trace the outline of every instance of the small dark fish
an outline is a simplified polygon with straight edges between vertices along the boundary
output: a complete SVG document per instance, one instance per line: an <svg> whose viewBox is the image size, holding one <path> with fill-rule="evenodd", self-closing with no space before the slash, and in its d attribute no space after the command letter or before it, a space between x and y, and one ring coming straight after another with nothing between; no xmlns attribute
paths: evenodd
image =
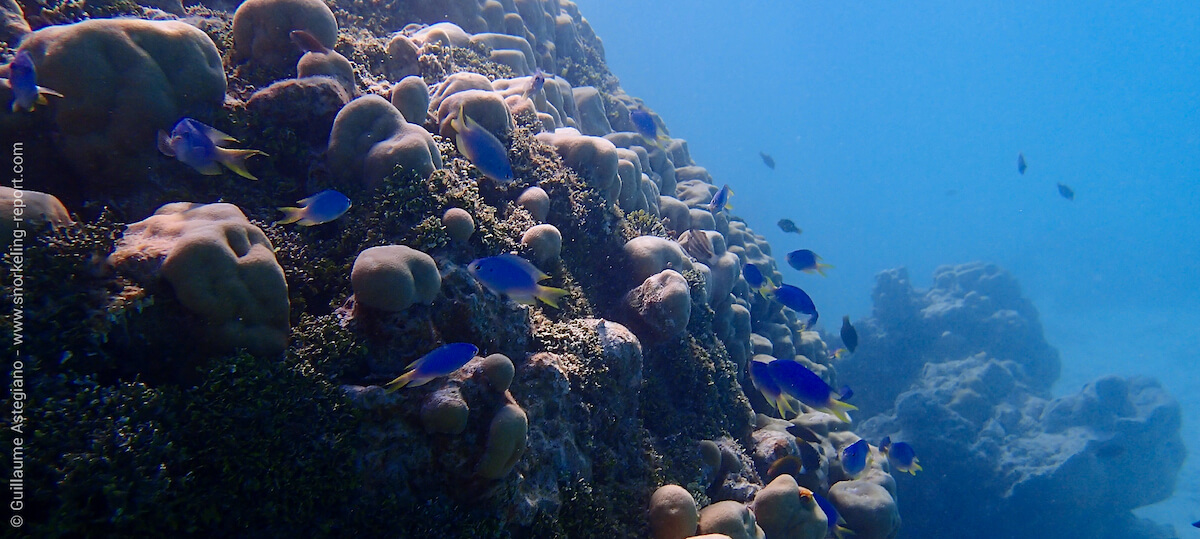
<svg viewBox="0 0 1200 539"><path fill-rule="evenodd" d="M294 30L289 33L290 40L302 50L305 52L310 52L327 54L331 51L321 41L312 34L304 30Z"/></svg>
<svg viewBox="0 0 1200 539"><path fill-rule="evenodd" d="M750 288L755 291L760 295L764 297L774 288L774 284L771 279L762 274L757 265L750 263L746 263L742 269L742 273Z"/></svg>
<svg viewBox="0 0 1200 539"><path fill-rule="evenodd" d="M834 267L833 266L819 262L823 259L813 251L806 249L801 249L790 252L786 255L786 259L789 265L800 271L811 273L818 273L825 277L825 269Z"/></svg>
<svg viewBox="0 0 1200 539"><path fill-rule="evenodd" d="M531 78L529 86L523 93L523 97L531 98L543 89L546 78L546 73L539 68Z"/></svg>
<svg viewBox="0 0 1200 539"><path fill-rule="evenodd" d="M1059 194L1064 198L1068 199L1069 201L1073 201L1075 195L1074 190L1070 187L1062 183L1058 183L1057 186Z"/></svg>
<svg viewBox="0 0 1200 539"><path fill-rule="evenodd" d="M821 465L821 455L811 444L804 441L798 441L797 445L800 450L800 458L803 464L804 469L810 471L819 469Z"/></svg>
<svg viewBox="0 0 1200 539"><path fill-rule="evenodd" d="M808 315L810 318L807 324L809 328L814 327L819 317L815 304L809 295L801 289L795 286L786 284L782 284L772 291L775 299L787 307L799 313Z"/></svg>
<svg viewBox="0 0 1200 539"><path fill-rule="evenodd" d="M802 230L796 226L792 220L784 218L786 219L780 219L777 224L781 230L785 232L792 233L801 234Z"/></svg>
<svg viewBox="0 0 1200 539"><path fill-rule="evenodd" d="M1192 525L1193 527L1200 528L1200 521L1195 521L1197 522L1193 522Z"/></svg>
<svg viewBox="0 0 1200 539"><path fill-rule="evenodd" d="M640 108L636 108L630 112L630 119L638 133L642 135L651 141L657 140L658 136L657 129L657 125L652 115L644 109Z"/></svg>
<svg viewBox="0 0 1200 539"><path fill-rule="evenodd" d="M842 341L851 354L856 350L858 343L858 336L855 328L851 325L850 320L848 315L842 317L843 319L840 334Z"/></svg>
<svg viewBox="0 0 1200 539"><path fill-rule="evenodd" d="M1026 161L1022 153L1018 153L1018 169L1019 173L1023 175L1027 168Z"/></svg>
<svg viewBox="0 0 1200 539"><path fill-rule="evenodd" d="M773 170L776 168L776 163L772 156L764 152L760 151L759 153L762 160L767 167Z"/></svg>
<svg viewBox="0 0 1200 539"><path fill-rule="evenodd" d="M886 455L889 451L891 446L891 441L890 436L885 436L880 442L878 446L878 451Z"/></svg>
<svg viewBox="0 0 1200 539"><path fill-rule="evenodd" d="M797 479L807 471L801 458L794 455L788 455L778 459L771 464L767 472L768 481L785 474L790 475Z"/></svg>
<svg viewBox="0 0 1200 539"><path fill-rule="evenodd" d="M794 423L787 428L788 433L803 441L811 443L821 443L821 438L813 431L809 428Z"/></svg>

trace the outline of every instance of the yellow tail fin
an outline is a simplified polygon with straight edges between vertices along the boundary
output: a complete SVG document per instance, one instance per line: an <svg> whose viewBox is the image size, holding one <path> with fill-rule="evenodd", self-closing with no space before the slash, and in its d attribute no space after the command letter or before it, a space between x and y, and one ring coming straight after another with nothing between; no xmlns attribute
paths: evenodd
<svg viewBox="0 0 1200 539"><path fill-rule="evenodd" d="M252 180L258 180L246 169L245 162L248 157L255 155L260 155L267 156L267 154L258 150L246 149L229 149L217 147L217 160L231 170L239 175Z"/></svg>
<svg viewBox="0 0 1200 539"><path fill-rule="evenodd" d="M822 410L833 415L845 423L851 423L851 419L846 412L852 410L857 410L857 407L843 402L836 399L831 398L829 406Z"/></svg>
<svg viewBox="0 0 1200 539"><path fill-rule="evenodd" d="M558 300L563 297L569 295L568 291L562 289L540 285L538 285L537 293L535 295L536 298L549 305L556 308L560 308Z"/></svg>
<svg viewBox="0 0 1200 539"><path fill-rule="evenodd" d="M278 209L285 214L284 218L277 221L273 224L291 224L296 222L303 218L303 208L291 207L279 207Z"/></svg>
<svg viewBox="0 0 1200 539"><path fill-rule="evenodd" d="M385 385L388 393L394 392L408 385L413 379L415 377L416 371L410 371L398 377Z"/></svg>

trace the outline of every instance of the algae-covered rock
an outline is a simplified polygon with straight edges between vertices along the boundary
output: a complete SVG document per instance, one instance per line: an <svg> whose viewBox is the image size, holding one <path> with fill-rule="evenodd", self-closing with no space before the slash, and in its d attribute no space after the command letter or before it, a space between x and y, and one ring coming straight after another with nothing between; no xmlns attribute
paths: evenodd
<svg viewBox="0 0 1200 539"><path fill-rule="evenodd" d="M641 333L642 338L648 340L660 340L678 336L686 330L691 314L691 292L686 280L682 275L673 270L665 270L647 278L643 283L626 294L622 303L630 318L630 326Z"/></svg>
<svg viewBox="0 0 1200 539"><path fill-rule="evenodd" d="M440 389L429 395L421 406L420 416L421 422L426 432L444 434L460 434L466 429L468 420L469 408L457 387L450 386Z"/></svg>
<svg viewBox="0 0 1200 539"><path fill-rule="evenodd" d="M207 340L196 345L227 351L243 348L257 354L270 355L282 352L287 342L289 326L287 284L270 242L259 228L251 224L235 205L223 203L205 205L181 202L165 205L145 220L129 225L110 261L120 271L138 279L163 278L169 283L183 306L206 321Z"/></svg>
<svg viewBox="0 0 1200 539"><path fill-rule="evenodd" d="M468 241L475 231L475 223L473 218L468 211L458 208L449 208L443 215L441 220L446 232L455 242L464 243Z"/></svg>
<svg viewBox="0 0 1200 539"><path fill-rule="evenodd" d="M27 36L20 49L30 53L38 69L38 83L64 94L53 111L60 138L56 147L85 180L84 186L133 191L146 184L144 169L158 154L154 147L158 129L170 130L182 116L209 114L224 102L226 83L219 52L209 36L195 27L178 21L152 21L132 19L95 19L74 24L45 27Z"/></svg>
<svg viewBox="0 0 1200 539"><path fill-rule="evenodd" d="M15 45L22 38L32 30L24 18L20 4L15 0L0 0L0 42L6 43L10 45Z"/></svg>
<svg viewBox="0 0 1200 539"><path fill-rule="evenodd" d="M522 235L521 244L531 252L533 261L539 266L543 267L547 264L556 263L559 259L562 248L562 236L560 232L555 226L548 224L540 224L532 227Z"/></svg>
<svg viewBox="0 0 1200 539"><path fill-rule="evenodd" d="M549 197L545 190L536 186L526 188L517 199L517 204L526 209L536 221L545 221L549 211L550 202Z"/></svg>
<svg viewBox="0 0 1200 539"><path fill-rule="evenodd" d="M0 186L0 230L10 233L14 229L15 219L21 219L30 224L49 224L55 227L74 224L66 208L55 196L35 191L18 190L5 186ZM21 227L28 228L28 224Z"/></svg>
<svg viewBox="0 0 1200 539"><path fill-rule="evenodd" d="M677 485L663 485L651 495L648 518L653 539L685 539L694 535L697 530L699 519L699 513L695 500L687 490Z"/></svg>
<svg viewBox="0 0 1200 539"><path fill-rule="evenodd" d="M255 92L246 104L246 109L274 127L289 128L311 147L325 147L336 115L351 100L351 93L342 85L330 78L322 77L281 80Z"/></svg>
<svg viewBox="0 0 1200 539"><path fill-rule="evenodd" d="M329 50L336 44L338 28L331 9L322 0L247 0L240 4L233 17L234 61L248 60L264 66L278 68L295 65L302 52L291 40L290 33L296 30L306 31Z"/></svg>
<svg viewBox="0 0 1200 539"><path fill-rule="evenodd" d="M402 245L391 245L369 248L361 252L356 259L350 276L355 294L355 304L390 312L403 310L415 303L430 303L437 296L441 285L441 279L436 263L429 255Z"/></svg>
<svg viewBox="0 0 1200 539"><path fill-rule="evenodd" d="M838 482L829 488L829 498L849 527L855 532L855 536L865 539L890 539L896 537L900 530L901 520L895 501L886 489L876 484L860 480Z"/></svg>
<svg viewBox="0 0 1200 539"><path fill-rule="evenodd" d="M755 516L746 505L735 501L727 500L707 506L701 510L698 529L700 534L712 534L717 533L726 535L733 539L765 539L765 534L763 529L757 525Z"/></svg>
<svg viewBox="0 0 1200 539"><path fill-rule="evenodd" d="M828 521L825 515L815 502L812 492L799 486L791 475L783 474L776 478L759 492L750 507L754 513L757 522L767 536L773 539L824 539L828 530Z"/></svg>
<svg viewBox="0 0 1200 539"><path fill-rule="evenodd" d="M376 187L398 168L423 177L442 167L441 155L431 135L421 127L407 122L402 114L384 98L373 94L357 98L342 108L335 118L326 155L328 167L342 181L370 188Z"/></svg>
<svg viewBox="0 0 1200 539"><path fill-rule="evenodd" d="M526 435L528 431L528 418L524 410L516 404L508 404L500 409L492 420L484 453L476 468L476 475L486 479L500 479L508 474L524 452L526 447Z"/></svg>
<svg viewBox="0 0 1200 539"><path fill-rule="evenodd" d="M692 269L692 264L689 258L678 243L656 236L641 236L627 241L624 248L630 272L628 278L631 283L640 283L651 276L667 269L671 269L679 272Z"/></svg>
<svg viewBox="0 0 1200 539"><path fill-rule="evenodd" d="M415 76L407 76L400 80L391 90L390 101L402 114L408 122L416 124L423 124L427 118L430 99L428 86L422 78Z"/></svg>

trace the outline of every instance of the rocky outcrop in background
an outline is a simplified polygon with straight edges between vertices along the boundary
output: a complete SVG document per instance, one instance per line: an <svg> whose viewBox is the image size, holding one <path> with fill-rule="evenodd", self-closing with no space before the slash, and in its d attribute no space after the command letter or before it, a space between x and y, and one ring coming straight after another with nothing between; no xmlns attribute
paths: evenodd
<svg viewBox="0 0 1200 539"><path fill-rule="evenodd" d="M914 290L904 269L882 272L876 281L874 316L857 324L861 342L856 353L836 365L844 381L864 389L854 396L867 415L855 431L873 442L886 436L916 444L925 471L915 477L897 475L900 508L905 520L904 537L937 537L952 518L954 529L1000 537L1174 537L1170 528L1134 517L1132 509L1169 498L1185 455L1180 433L1180 406L1154 379L1105 377L1066 397L1051 398L1049 390L1059 371L1058 353L1045 342L1036 312L1009 273L995 266L976 263L937 269L930 290Z"/></svg>

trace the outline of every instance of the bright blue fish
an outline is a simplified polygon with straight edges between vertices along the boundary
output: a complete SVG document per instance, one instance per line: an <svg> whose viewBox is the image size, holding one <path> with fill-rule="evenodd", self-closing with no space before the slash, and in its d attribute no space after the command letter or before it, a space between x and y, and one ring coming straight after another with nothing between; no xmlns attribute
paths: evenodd
<svg viewBox="0 0 1200 539"><path fill-rule="evenodd" d="M496 256L478 259L469 264L468 272L488 288L498 294L509 297L520 303L531 305L536 304L535 298L549 305L558 308L558 299L568 294L566 290L540 285L537 283L550 277L524 258L509 253Z"/></svg>
<svg viewBox="0 0 1200 539"><path fill-rule="evenodd" d="M828 520L828 533L839 539L843 538L843 533L851 531L839 525L841 518L834 505L827 499L813 491L813 497L817 504L825 514Z"/></svg>
<svg viewBox="0 0 1200 539"><path fill-rule="evenodd" d="M658 136L657 129L657 125L651 113L641 108L636 108L630 111L630 119L638 133L642 135L651 141L656 141Z"/></svg>
<svg viewBox="0 0 1200 539"><path fill-rule="evenodd" d="M761 355L754 357L749 366L750 377L754 386L758 389L765 399L777 409L781 418L786 419L790 416L794 416L799 412L793 406L779 385L773 379L769 365L770 356Z"/></svg>
<svg viewBox="0 0 1200 539"><path fill-rule="evenodd" d="M460 106L458 116L451 121L451 126L456 130L456 144L459 151L474 165L478 168L483 175L495 181L505 183L513 181L514 177L506 148L497 137L475 121L465 114L464 106Z"/></svg>
<svg viewBox="0 0 1200 539"><path fill-rule="evenodd" d="M856 476L866 468L870 451L869 445L865 439L861 439L856 442L844 448L841 455L843 469L852 477Z"/></svg>
<svg viewBox="0 0 1200 539"><path fill-rule="evenodd" d="M351 200L343 194L331 189L322 191L312 196L298 201L301 207L283 207L277 208L285 213L285 217L274 224L287 224L296 223L302 226L311 226L330 222L342 216L352 205Z"/></svg>
<svg viewBox="0 0 1200 539"><path fill-rule="evenodd" d="M404 387L414 387L422 385L435 378L453 373L477 355L478 349L475 345L467 343L450 343L442 346L417 359L406 367L406 372L386 385L388 392L392 392Z"/></svg>
<svg viewBox="0 0 1200 539"><path fill-rule="evenodd" d="M881 441L877 449L882 453L887 454L890 448L891 444L890 436L885 436Z"/></svg>
<svg viewBox="0 0 1200 539"><path fill-rule="evenodd" d="M849 423L851 420L845 411L858 409L856 407L838 400L835 392L824 380L800 363L787 359L777 359L769 363L771 377L785 394L811 407L838 417L841 421Z"/></svg>
<svg viewBox="0 0 1200 539"><path fill-rule="evenodd" d="M810 328L814 327L819 317L818 313L811 297L801 289L792 285L782 284L773 290L773 294L776 299L785 306L797 312L808 315L810 318L806 325Z"/></svg>
<svg viewBox="0 0 1200 539"><path fill-rule="evenodd" d="M221 175L223 165L239 175L252 180L258 180L245 167L245 159L254 155L268 155L261 151L249 149L229 149L220 145L238 141L230 136L191 118L183 118L175 125L169 137L163 130L158 130L158 149L167 156L174 157L205 175Z"/></svg>
<svg viewBox="0 0 1200 539"><path fill-rule="evenodd" d="M37 85L36 69L32 57L28 51L23 50L18 52L16 56L8 66L8 76L2 84L13 92L13 99L11 107L12 112L31 111L39 104L44 105L48 103L45 96L64 97L60 93Z"/></svg>
<svg viewBox="0 0 1200 539"><path fill-rule="evenodd" d="M713 197L707 207L710 212L716 213L722 210L722 209L731 210L732 206L729 202L729 196L734 194L728 185L726 183Z"/></svg>
<svg viewBox="0 0 1200 539"><path fill-rule="evenodd" d="M905 442L895 442L890 445L886 452L889 463L897 470L901 472L905 472L915 475L917 471L923 470L916 455L915 450L911 445ZM884 448L881 444L881 452Z"/></svg>
<svg viewBox="0 0 1200 539"><path fill-rule="evenodd" d="M821 263L822 258L811 250L801 249L787 253L786 258L789 265L797 270L811 273L816 272L825 277L824 269L834 267L827 264Z"/></svg>

